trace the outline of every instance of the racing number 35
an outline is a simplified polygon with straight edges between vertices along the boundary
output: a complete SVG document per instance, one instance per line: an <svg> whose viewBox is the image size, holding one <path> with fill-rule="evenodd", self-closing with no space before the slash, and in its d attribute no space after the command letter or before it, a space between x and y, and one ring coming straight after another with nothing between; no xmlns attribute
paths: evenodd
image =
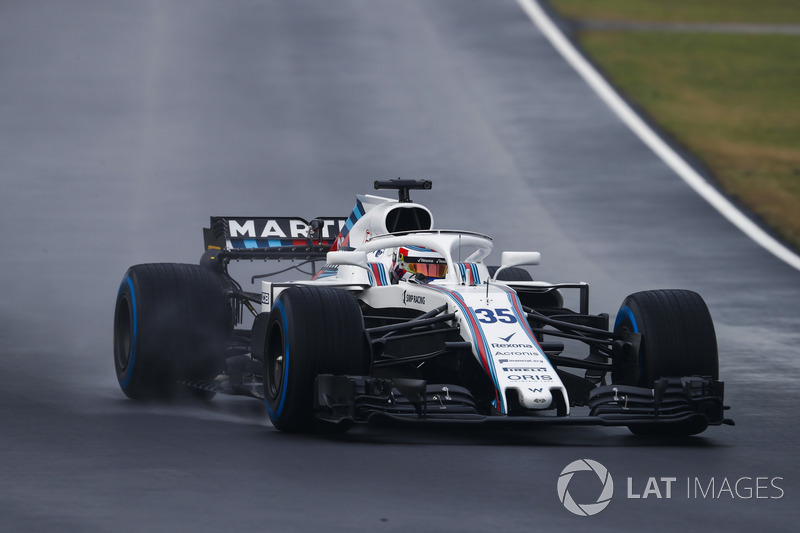
<svg viewBox="0 0 800 533"><path fill-rule="evenodd" d="M494 310L486 308L481 308L479 309L474 309L474 312L478 318L479 321L483 323L494 323L499 322L512 324L517 322L516 316L507 308L495 308Z"/></svg>

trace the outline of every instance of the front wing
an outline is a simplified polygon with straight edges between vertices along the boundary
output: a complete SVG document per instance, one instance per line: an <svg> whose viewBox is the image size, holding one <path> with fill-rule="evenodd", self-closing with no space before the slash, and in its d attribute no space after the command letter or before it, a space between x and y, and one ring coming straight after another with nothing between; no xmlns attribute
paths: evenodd
<svg viewBox="0 0 800 533"><path fill-rule="evenodd" d="M724 417L724 385L721 381L700 377L669 378L658 380L652 389L618 385L606 385L595 388L590 394L586 405L589 409L589 416L572 416L553 411L540 412L528 411L510 415L489 415L480 413L475 400L467 389L453 385L429 384L425 380L405 379L386 379L358 376L319 375L316 380L315 411L317 418L333 423L350 422L387 422L429 424L476 424L522 426L549 425L585 425L618 426L657 424L661 425L697 423L703 426L734 423Z"/></svg>

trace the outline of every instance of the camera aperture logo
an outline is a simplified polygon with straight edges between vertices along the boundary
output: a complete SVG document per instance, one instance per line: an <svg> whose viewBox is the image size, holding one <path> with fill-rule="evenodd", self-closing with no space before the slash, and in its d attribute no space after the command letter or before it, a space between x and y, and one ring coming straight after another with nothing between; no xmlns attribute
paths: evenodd
<svg viewBox="0 0 800 533"><path fill-rule="evenodd" d="M610 502L613 495L614 488L613 479L607 469L599 462L589 459L580 459L569 464L563 469L558 479L557 488L559 499L566 509L579 516L593 516L604 510ZM577 503L573 498L568 489L575 473L586 472L595 474L602 485L602 489L595 502L585 503Z"/></svg>

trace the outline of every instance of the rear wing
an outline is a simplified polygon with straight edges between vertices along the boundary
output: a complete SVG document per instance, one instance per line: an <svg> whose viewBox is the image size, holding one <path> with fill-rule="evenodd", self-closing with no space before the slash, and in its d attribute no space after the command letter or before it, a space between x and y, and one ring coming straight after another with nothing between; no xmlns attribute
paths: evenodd
<svg viewBox="0 0 800 533"><path fill-rule="evenodd" d="M347 217L331 217L317 218L310 221L297 217L210 217L210 228L203 228L205 249L221 251L217 255L228 260L251 259L295 259L316 260L323 259L346 224Z"/></svg>

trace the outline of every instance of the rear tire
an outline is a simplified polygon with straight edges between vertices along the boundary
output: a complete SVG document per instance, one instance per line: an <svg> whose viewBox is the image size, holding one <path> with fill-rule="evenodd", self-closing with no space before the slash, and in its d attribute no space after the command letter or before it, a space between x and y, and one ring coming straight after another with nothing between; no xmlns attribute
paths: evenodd
<svg viewBox="0 0 800 533"><path fill-rule="evenodd" d="M222 279L214 273L198 265L176 264L144 264L131 267L124 277L118 293L114 322L114 361L119 384L125 394L132 399L167 399L177 390L177 381L211 379L224 368L225 348L230 335L232 324Z"/></svg>
<svg viewBox="0 0 800 533"><path fill-rule="evenodd" d="M508 267L500 272L500 276L496 279L499 281L533 281L531 274L527 271L518 267ZM491 277L493 277L499 268L499 266L488 266L488 270Z"/></svg>
<svg viewBox="0 0 800 533"><path fill-rule="evenodd" d="M719 370L717 344L713 322L707 307L701 296L694 292L686 290L655 290L635 293L629 296L623 301L615 322L614 332L626 331L640 333L642 337L638 360L617 371L612 373L612 382L621 384L652 388L657 379L670 377L703 376L718 379ZM700 417L686 422L671 424L642 424L629 426L630 430L637 435L658 436L686 436L702 432L707 426L705 419Z"/></svg>
<svg viewBox="0 0 800 533"><path fill-rule="evenodd" d="M369 368L369 355L365 347L365 333L362 313L356 300L349 292L324 287L296 286L281 292L274 304L268 321L264 359L264 397L269 417L276 429L286 432L306 431L319 428L313 417L313 401L315 377L320 374L351 375L365 375Z"/></svg>

